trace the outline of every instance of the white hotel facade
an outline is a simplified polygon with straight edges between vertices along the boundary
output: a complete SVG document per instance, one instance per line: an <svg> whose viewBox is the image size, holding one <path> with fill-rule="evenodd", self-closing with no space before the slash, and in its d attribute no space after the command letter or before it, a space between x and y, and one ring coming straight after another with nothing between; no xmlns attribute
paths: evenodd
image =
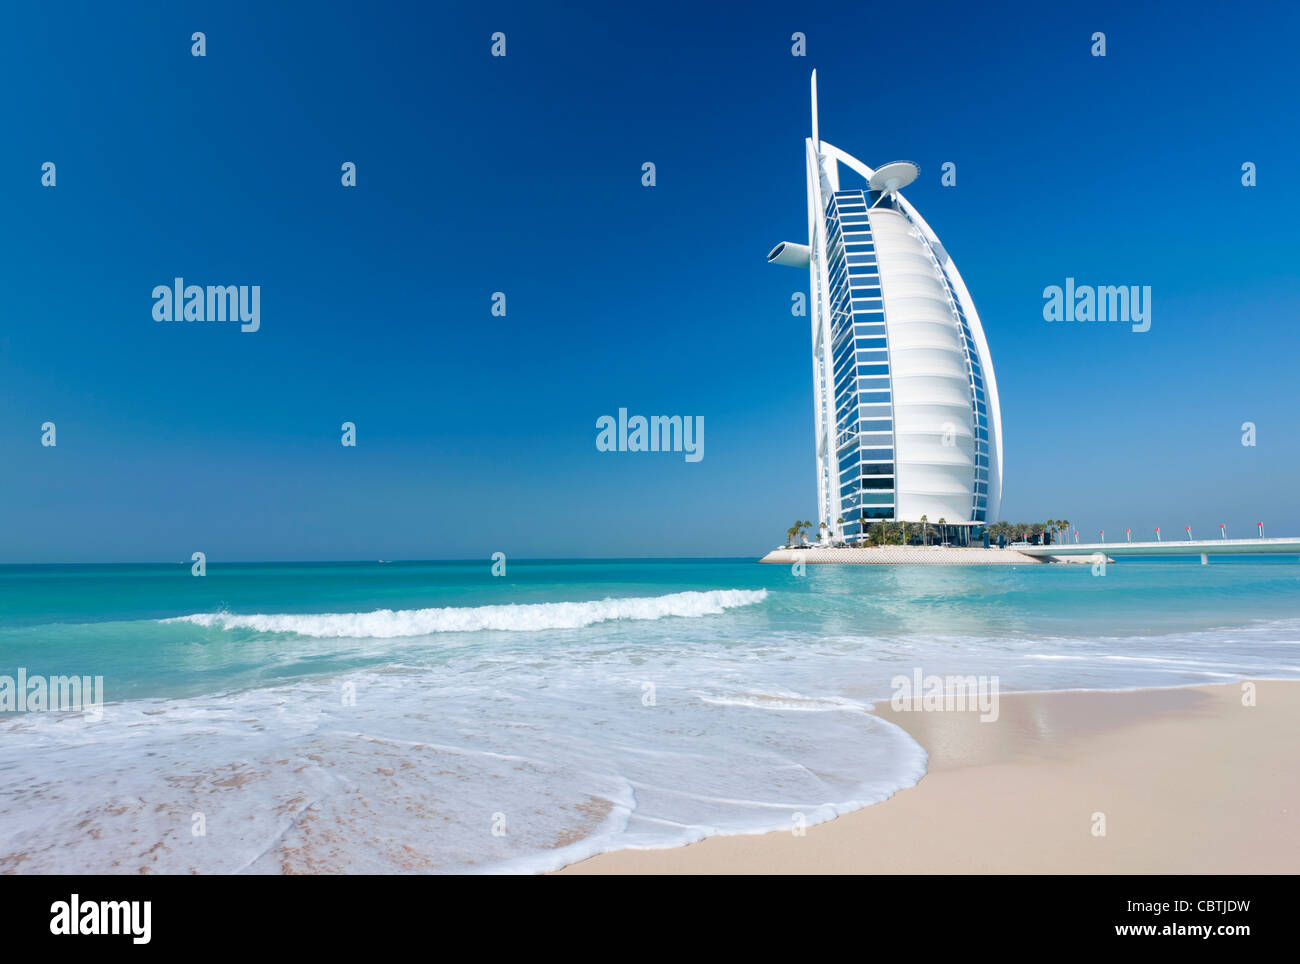
<svg viewBox="0 0 1300 964"><path fill-rule="evenodd" d="M808 206L808 244L779 243L768 256L768 262L809 269L819 522L853 542L877 521L943 522L967 530L997 520L1002 492L1002 433L996 379L980 319L959 271L930 227L898 190L916 178L917 168L909 162L895 162L874 170L818 136L816 73L812 74L812 136L805 141Z"/></svg>

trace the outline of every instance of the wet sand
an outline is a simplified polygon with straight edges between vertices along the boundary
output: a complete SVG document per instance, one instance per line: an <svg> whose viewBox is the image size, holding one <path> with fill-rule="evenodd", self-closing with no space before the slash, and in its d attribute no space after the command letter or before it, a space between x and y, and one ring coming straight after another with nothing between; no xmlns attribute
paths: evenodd
<svg viewBox="0 0 1300 964"><path fill-rule="evenodd" d="M1002 694L998 720L981 723L977 712L899 712L880 702L875 712L907 730L931 754L927 773L919 783L884 802L807 829L801 837L790 831L711 838L679 849L614 851L574 864L561 873L1298 873L1300 862L1300 681L1268 681L1255 684L1255 706L1244 705L1243 684L1152 690Z"/></svg>

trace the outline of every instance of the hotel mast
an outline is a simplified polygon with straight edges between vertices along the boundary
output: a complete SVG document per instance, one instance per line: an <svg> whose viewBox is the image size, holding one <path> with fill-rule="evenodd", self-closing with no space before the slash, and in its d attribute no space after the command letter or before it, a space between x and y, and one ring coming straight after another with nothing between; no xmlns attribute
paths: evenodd
<svg viewBox="0 0 1300 964"><path fill-rule="evenodd" d="M967 527L997 520L1002 490L1002 435L997 386L983 328L965 283L933 230L898 191L914 180L920 170L909 161L892 162L875 170L818 137L816 71L812 72L812 136L805 141L808 199L808 245L781 242L768 254L768 262L809 269L819 518L831 529L853 541L877 520L938 523Z"/></svg>

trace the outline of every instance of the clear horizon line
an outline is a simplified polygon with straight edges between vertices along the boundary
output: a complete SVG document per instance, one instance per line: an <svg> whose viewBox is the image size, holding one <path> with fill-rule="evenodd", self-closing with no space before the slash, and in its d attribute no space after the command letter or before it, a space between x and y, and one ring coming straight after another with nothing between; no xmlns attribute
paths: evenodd
<svg viewBox="0 0 1300 964"><path fill-rule="evenodd" d="M470 563L492 563L491 556L464 558L346 559L279 559L257 560L206 560L206 566L258 565L349 564ZM736 560L761 559L760 555L681 556L677 555L649 556L531 556L511 557L507 555L507 561L511 564L523 562L589 562L656 561ZM116 566L127 565L192 567L193 560L183 560L48 562L0 562L0 567L13 566Z"/></svg>

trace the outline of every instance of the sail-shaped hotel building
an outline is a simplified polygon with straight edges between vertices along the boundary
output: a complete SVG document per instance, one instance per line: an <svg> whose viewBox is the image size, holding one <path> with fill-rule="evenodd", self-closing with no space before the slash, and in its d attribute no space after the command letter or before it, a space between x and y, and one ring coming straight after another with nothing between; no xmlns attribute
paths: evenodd
<svg viewBox="0 0 1300 964"><path fill-rule="evenodd" d="M768 262L809 269L819 522L851 542L860 539L875 521L943 522L965 534L998 518L1002 487L1002 433L996 381L982 325L962 277L935 233L898 190L915 180L919 168L904 160L873 169L818 136L816 72L812 74L812 136L805 141L808 207L808 244L782 242L769 253Z"/></svg>

